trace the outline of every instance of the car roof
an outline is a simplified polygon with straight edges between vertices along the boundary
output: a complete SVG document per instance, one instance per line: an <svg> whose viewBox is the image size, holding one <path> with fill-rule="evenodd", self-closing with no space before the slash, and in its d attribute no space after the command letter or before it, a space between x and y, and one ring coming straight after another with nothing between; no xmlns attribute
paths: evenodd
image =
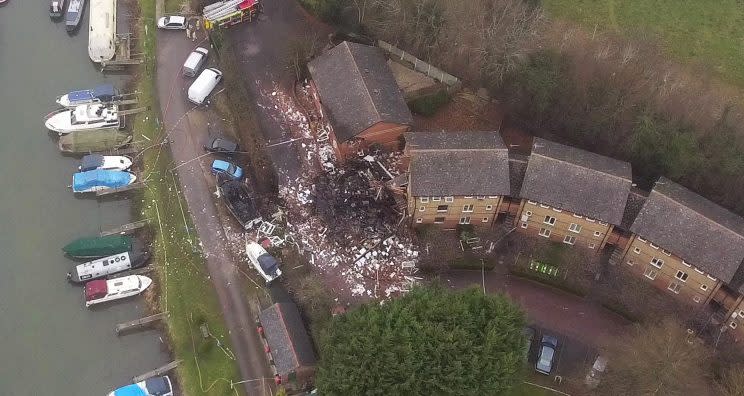
<svg viewBox="0 0 744 396"><path fill-rule="evenodd" d="M213 168L223 169L227 169L230 165L230 163L226 161L220 160L214 160L213 164L212 165Z"/></svg>
<svg viewBox="0 0 744 396"><path fill-rule="evenodd" d="M174 15L172 16L168 16L168 21L185 22L186 17L178 15Z"/></svg>

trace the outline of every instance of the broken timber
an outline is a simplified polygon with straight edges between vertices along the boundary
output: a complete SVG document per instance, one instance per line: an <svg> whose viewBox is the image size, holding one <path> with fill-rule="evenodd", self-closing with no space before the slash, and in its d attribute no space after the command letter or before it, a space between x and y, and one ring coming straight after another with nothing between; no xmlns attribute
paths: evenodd
<svg viewBox="0 0 744 396"><path fill-rule="evenodd" d="M132 53L132 45L133 39L130 33L125 34L117 34L115 40L115 55L113 60L101 62L102 71L111 70L120 70L131 65L138 65L143 63L143 59L142 54L136 54Z"/></svg>
<svg viewBox="0 0 744 396"><path fill-rule="evenodd" d="M143 182L138 182L127 185L122 187L103 190L96 191L96 197L107 195L119 193L137 189L145 187L145 182L141 181Z"/></svg>
<svg viewBox="0 0 744 396"><path fill-rule="evenodd" d="M116 325L115 330L118 336L123 332L141 329L151 324L164 318L168 315L167 311L156 314L127 322L121 323Z"/></svg>
<svg viewBox="0 0 744 396"><path fill-rule="evenodd" d="M106 236L118 234L129 234L147 225L149 221L148 219L138 221L122 225L116 228L100 232L100 236Z"/></svg>
<svg viewBox="0 0 744 396"><path fill-rule="evenodd" d="M141 382L152 377L162 375L167 372L177 367L181 360L176 360L161 367L141 375L133 377L132 380L133 383Z"/></svg>

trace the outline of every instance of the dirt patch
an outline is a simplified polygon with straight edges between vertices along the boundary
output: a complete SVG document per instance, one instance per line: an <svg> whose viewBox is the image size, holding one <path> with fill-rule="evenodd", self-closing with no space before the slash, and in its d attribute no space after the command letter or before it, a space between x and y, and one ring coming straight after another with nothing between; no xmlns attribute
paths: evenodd
<svg viewBox="0 0 744 396"><path fill-rule="evenodd" d="M452 97L450 102L442 106L436 114L430 117L426 117L418 115L414 115L414 130L421 131L456 131L479 130L499 130L503 119L504 114L498 103L489 101L478 96L472 92L466 90L456 94Z"/></svg>

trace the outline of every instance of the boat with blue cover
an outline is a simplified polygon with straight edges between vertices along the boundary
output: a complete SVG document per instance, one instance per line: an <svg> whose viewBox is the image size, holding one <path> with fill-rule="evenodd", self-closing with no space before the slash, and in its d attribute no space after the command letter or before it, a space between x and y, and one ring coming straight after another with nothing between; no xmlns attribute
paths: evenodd
<svg viewBox="0 0 744 396"><path fill-rule="evenodd" d="M174 396L171 380L168 376L157 376L147 379L144 381L122 387L108 394L108 396Z"/></svg>
<svg viewBox="0 0 744 396"><path fill-rule="evenodd" d="M71 108L80 105L95 103L105 103L112 102L118 96L118 92L112 84L105 84L89 89L72 91L56 98L56 103L64 107Z"/></svg>
<svg viewBox="0 0 744 396"><path fill-rule="evenodd" d="M75 193L80 193L93 192L123 187L133 183L136 179L135 175L129 172L114 170L90 170L92 171L79 172L74 174L72 188Z"/></svg>

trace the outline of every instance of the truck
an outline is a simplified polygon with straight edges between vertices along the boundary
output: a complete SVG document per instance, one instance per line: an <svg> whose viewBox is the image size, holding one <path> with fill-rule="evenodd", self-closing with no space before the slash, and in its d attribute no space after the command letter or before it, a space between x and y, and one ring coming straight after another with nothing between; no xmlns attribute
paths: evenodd
<svg viewBox="0 0 744 396"><path fill-rule="evenodd" d="M245 21L249 22L255 19L262 11L262 3L258 0L224 0L205 6L203 10L204 25L207 30L218 28L225 28Z"/></svg>

